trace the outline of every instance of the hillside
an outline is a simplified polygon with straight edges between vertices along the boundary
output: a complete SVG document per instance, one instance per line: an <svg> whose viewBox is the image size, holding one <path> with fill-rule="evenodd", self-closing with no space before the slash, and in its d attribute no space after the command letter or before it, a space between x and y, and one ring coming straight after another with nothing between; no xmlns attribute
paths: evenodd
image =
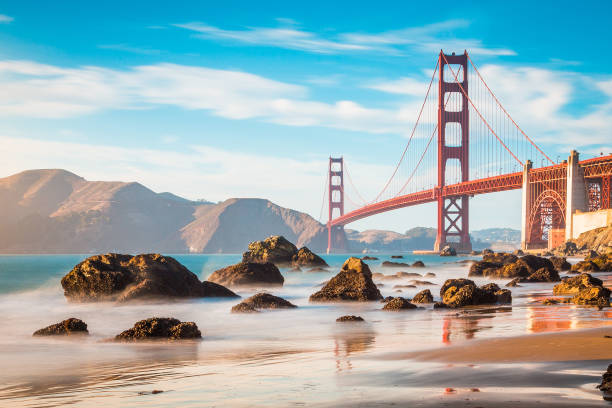
<svg viewBox="0 0 612 408"><path fill-rule="evenodd" d="M138 183L89 181L65 170L51 169L47 170L29 170L0 180L0 200L3 210L0 216L0 253L81 253L115 251L128 252L241 252L250 241L261 239L273 234L282 234L299 245L308 245L319 252L326 248L326 234L322 225L306 214L280 207L266 200L256 199L231 199L218 204L190 201L169 193L156 193Z"/></svg>

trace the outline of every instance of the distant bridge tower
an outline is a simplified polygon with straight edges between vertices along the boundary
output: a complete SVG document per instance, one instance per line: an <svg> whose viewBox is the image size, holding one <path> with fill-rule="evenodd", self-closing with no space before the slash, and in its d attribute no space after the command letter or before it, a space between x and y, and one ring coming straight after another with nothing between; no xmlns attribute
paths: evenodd
<svg viewBox="0 0 612 408"><path fill-rule="evenodd" d="M461 55L443 55L442 50L439 55L439 81L438 114L438 194L437 235L434 250L439 250L448 244L460 251L471 251L471 244L469 234L469 199L467 195L455 197L444 197L443 188L446 184L446 172L447 162L452 159L458 160L461 173L461 183L469 180L469 134L468 83L468 63L467 50ZM460 128L460 140L447 141L447 123ZM461 110L453 111L446 111L446 105L449 96L454 103L458 97L461 101ZM447 63L456 67L451 69L445 70ZM450 77L445 82L445 73ZM459 82L455 82L454 72ZM451 182L456 183L457 179Z"/></svg>
<svg viewBox="0 0 612 408"><path fill-rule="evenodd" d="M331 226L329 222L336 217L344 215L344 181L343 174L344 166L342 157L338 158L329 157L329 174L328 199L329 215L327 229L328 227L328 243L327 254L332 250L346 250L346 237L344 231L343 226ZM338 210L340 214L334 214L334 210Z"/></svg>

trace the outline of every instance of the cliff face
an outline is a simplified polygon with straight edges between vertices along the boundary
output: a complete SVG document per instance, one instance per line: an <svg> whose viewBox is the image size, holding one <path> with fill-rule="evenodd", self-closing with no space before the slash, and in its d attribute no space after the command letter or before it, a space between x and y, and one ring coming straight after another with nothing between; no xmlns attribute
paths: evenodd
<svg viewBox="0 0 612 408"><path fill-rule="evenodd" d="M608 225L607 227L598 228L593 230L587 231L579 235L579 237L574 240L578 248L583 248L596 251L602 253L612 252L612 225Z"/></svg>
<svg viewBox="0 0 612 408"><path fill-rule="evenodd" d="M115 251L124 252L242 252L250 241L263 239L270 235L283 235L300 246L306 245L320 252L326 247L326 235L323 226L306 214L280 207L266 200L254 199L231 199L219 204L193 202L169 193L156 193L138 183L88 181L66 170L53 169L26 171L0 180L0 202L2 209L0 216L0 253L45 253L78 252L82 253Z"/></svg>

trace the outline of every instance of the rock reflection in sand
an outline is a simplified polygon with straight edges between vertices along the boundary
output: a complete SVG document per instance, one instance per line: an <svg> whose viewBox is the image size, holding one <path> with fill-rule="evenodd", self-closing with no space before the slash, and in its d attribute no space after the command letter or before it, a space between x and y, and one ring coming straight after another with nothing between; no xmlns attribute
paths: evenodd
<svg viewBox="0 0 612 408"><path fill-rule="evenodd" d="M334 343L334 354L336 367L336 371L339 372L346 370L351 370L353 367L351 360L350 355L363 352L372 347L375 342L376 333L365 324L351 324L352 327L346 327L348 325L343 325L344 327L336 328L333 335Z"/></svg>

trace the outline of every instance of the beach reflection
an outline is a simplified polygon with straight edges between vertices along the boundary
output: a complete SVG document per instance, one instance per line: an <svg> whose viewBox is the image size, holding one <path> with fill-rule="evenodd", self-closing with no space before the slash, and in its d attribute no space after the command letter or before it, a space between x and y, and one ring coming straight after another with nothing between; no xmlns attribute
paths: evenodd
<svg viewBox="0 0 612 408"><path fill-rule="evenodd" d="M333 351L335 359L336 371L339 372L352 369L353 365L350 358L351 354L361 353L372 347L375 342L376 333L371 329L367 327L360 328L354 327L338 329L334 334L334 347Z"/></svg>

